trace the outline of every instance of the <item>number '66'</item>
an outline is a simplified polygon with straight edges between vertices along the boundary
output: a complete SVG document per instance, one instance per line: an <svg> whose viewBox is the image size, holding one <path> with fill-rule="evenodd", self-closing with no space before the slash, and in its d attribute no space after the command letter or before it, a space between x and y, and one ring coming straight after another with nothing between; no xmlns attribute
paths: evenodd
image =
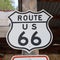
<svg viewBox="0 0 60 60"><path fill-rule="evenodd" d="M28 38L23 36L25 34L24 30L20 35L18 39L18 41L19 45L24 46L28 44ZM35 31L32 36L31 39L31 44L33 44L35 46L40 45L41 41L41 39L35 35L39 32Z"/></svg>

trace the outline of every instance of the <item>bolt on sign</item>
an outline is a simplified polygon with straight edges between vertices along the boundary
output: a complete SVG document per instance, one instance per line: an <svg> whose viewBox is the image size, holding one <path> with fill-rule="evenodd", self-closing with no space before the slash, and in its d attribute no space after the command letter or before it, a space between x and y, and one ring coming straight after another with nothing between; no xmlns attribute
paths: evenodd
<svg viewBox="0 0 60 60"><path fill-rule="evenodd" d="M28 52L30 52L34 49L43 49L47 47L51 44L53 37L52 33L49 27L49 22L52 17L52 15L51 15L43 9L43 10L40 11L36 13L30 11L24 12L20 12L16 11L12 13L9 17L9 18L11 22L11 26L8 33L6 39L7 39L7 43L10 44L8 45L14 49L20 50L24 50Z"/></svg>
<svg viewBox="0 0 60 60"><path fill-rule="evenodd" d="M43 55L35 56L20 56L16 55L18 56L13 56L11 60L49 60L48 56L45 55L41 56Z"/></svg>

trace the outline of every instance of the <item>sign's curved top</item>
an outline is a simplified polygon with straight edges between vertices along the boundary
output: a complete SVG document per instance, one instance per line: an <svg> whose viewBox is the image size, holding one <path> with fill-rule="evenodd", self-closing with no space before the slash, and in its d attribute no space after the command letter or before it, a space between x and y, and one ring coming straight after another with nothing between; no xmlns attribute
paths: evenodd
<svg viewBox="0 0 60 60"><path fill-rule="evenodd" d="M42 21L40 20L45 21L49 21L53 16L43 9L41 11L35 12L30 11L22 12L16 11L12 13L9 17L9 18L12 22L21 22L22 19L23 23L24 22L24 18L22 17L27 17L27 20L26 18L25 22L31 21L29 22L33 21L34 23L34 19L36 21L40 21L38 20ZM33 19L29 20L30 19L28 18L33 16L34 17ZM18 15L20 18L21 20L19 21L18 19ZM32 15L32 16L31 16L31 15Z"/></svg>

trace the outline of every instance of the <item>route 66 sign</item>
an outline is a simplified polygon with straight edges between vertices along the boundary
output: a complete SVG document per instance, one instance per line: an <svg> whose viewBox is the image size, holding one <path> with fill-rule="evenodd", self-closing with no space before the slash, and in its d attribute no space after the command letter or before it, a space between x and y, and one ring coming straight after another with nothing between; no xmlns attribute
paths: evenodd
<svg viewBox="0 0 60 60"><path fill-rule="evenodd" d="M44 10L39 11L41 12L35 13L30 11L24 12L18 12L16 11L12 13L9 17L9 18L11 22L11 27L8 33L6 39L7 39L7 43L10 44L8 45L14 49L21 50L22 49L29 52L33 50L34 49L38 49L36 48L41 49L43 49L47 47L51 44L53 38L52 33L49 27L49 21L52 17L52 15L51 15L47 12Z"/></svg>

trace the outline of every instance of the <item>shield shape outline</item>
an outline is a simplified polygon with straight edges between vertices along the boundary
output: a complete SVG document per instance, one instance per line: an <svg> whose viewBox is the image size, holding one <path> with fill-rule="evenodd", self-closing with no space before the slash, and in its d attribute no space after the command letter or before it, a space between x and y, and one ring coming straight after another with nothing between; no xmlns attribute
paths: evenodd
<svg viewBox="0 0 60 60"><path fill-rule="evenodd" d="M52 42L53 38L53 35L49 27L49 22L53 16L43 9L42 10L36 13L34 12L29 11L25 12L21 12L17 11L13 12L8 18L10 19L11 23L10 29L9 30L6 36L6 40L9 46L14 49L19 50L24 50L30 53L32 50L37 49L44 49L48 47ZM48 21L43 21L40 23L46 23L46 27L50 34L50 39L49 43L44 46L40 47L35 47L31 49L30 50L26 48L13 46L9 41L9 35L13 27L13 23L11 18L10 17L16 13L21 14L31 13L36 14L42 13L43 12L49 16L50 17L46 20Z"/></svg>

